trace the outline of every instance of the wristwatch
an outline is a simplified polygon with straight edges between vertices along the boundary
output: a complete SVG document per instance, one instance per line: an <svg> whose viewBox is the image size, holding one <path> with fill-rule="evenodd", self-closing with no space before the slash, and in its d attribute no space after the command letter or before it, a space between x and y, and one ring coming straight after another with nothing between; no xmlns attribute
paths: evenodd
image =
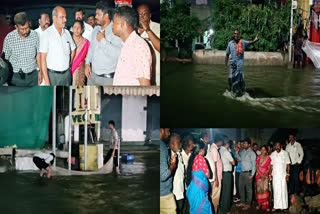
<svg viewBox="0 0 320 214"><path fill-rule="evenodd" d="M145 30L146 32L147 34L150 30L151 31L150 27L149 27Z"/></svg>

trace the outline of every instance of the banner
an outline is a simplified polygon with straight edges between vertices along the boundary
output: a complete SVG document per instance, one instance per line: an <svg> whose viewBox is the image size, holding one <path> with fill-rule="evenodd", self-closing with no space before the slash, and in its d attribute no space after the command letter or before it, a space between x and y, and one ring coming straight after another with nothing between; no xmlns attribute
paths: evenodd
<svg viewBox="0 0 320 214"><path fill-rule="evenodd" d="M48 139L49 126L53 95L53 88L48 86L44 87L21 88L17 87L2 87L0 94L0 140L0 148L16 145L19 148L26 148L30 149L39 148L43 148L45 143Z"/></svg>

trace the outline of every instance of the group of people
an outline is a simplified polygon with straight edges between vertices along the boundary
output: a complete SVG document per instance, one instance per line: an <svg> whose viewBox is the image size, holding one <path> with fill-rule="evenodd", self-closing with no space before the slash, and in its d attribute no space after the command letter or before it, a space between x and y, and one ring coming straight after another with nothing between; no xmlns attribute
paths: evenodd
<svg viewBox="0 0 320 214"><path fill-rule="evenodd" d="M13 73L8 85L21 86L50 85L74 85L78 86L91 85L121 85L132 86L160 84L160 24L151 21L151 12L149 6L144 4L139 6L136 11L133 7L125 6L115 8L114 0L103 0L96 3L96 14L88 16L87 23L84 21L85 15L84 9L80 8L75 12L75 20L69 32L66 28L67 16L66 11L62 6L56 6L52 12L52 19L53 23L50 27L50 16L46 13L41 14L39 20L39 28L30 31L30 19L25 12L18 13L14 16L15 30L11 31L4 39L2 57L10 66Z"/></svg>
<svg viewBox="0 0 320 214"><path fill-rule="evenodd" d="M252 201L255 200L257 205L254 209L260 209L268 211L284 210L288 209L288 198L289 194L297 194L300 190L299 176L300 166L304 156L303 148L300 143L296 142L294 133L289 135L289 142L286 146L278 142L270 146L262 145L259 151L256 143L251 146L251 139L247 137L236 144L226 136L221 134L216 134L213 142L211 144L208 132L203 132L200 139L195 139L191 136L185 136L181 142L181 137L177 133L170 134L170 129L160 129L160 136L161 140L160 149L160 213L189 213L194 214L227 213L231 213L231 209L233 202L238 209L249 210L253 205ZM289 184L289 190L286 188Z"/></svg>

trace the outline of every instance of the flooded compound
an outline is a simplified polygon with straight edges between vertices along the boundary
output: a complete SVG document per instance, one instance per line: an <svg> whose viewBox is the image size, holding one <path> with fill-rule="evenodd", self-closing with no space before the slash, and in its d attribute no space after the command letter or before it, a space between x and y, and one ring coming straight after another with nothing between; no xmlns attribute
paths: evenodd
<svg viewBox="0 0 320 214"><path fill-rule="evenodd" d="M51 214L64 213L68 214L79 213L121 213L146 214L159 212L159 153L151 153L149 154L135 154L135 158L133 162L122 162L120 165L121 175L116 177L115 173L102 175L74 176L53 176L52 179L40 178L38 172L10 172L0 173L0 186L1 194L0 199L1 213L23 213L27 214L32 213L42 213Z"/></svg>
<svg viewBox="0 0 320 214"><path fill-rule="evenodd" d="M191 127L195 124L202 127L209 126L230 127L230 123L234 127L238 127L242 126L249 127L294 127L298 123L302 126L314 127L318 126L320 119L320 72L313 68L309 67L302 69L290 69L278 66L274 67L270 66L245 66L245 78L247 93L240 97L234 97L227 89L227 82L229 70L226 73L224 65L199 65L188 63L184 64L172 62L161 63L162 80L161 119L161 125L174 127L184 123L186 127Z"/></svg>

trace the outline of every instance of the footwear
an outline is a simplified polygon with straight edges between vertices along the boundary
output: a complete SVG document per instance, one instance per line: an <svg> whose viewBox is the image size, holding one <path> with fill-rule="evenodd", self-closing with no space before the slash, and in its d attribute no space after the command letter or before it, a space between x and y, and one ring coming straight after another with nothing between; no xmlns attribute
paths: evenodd
<svg viewBox="0 0 320 214"><path fill-rule="evenodd" d="M235 205L238 207L242 207L246 205L244 204L240 203Z"/></svg>
<svg viewBox="0 0 320 214"><path fill-rule="evenodd" d="M247 210L251 207L249 205L245 205L242 209L243 210Z"/></svg>

